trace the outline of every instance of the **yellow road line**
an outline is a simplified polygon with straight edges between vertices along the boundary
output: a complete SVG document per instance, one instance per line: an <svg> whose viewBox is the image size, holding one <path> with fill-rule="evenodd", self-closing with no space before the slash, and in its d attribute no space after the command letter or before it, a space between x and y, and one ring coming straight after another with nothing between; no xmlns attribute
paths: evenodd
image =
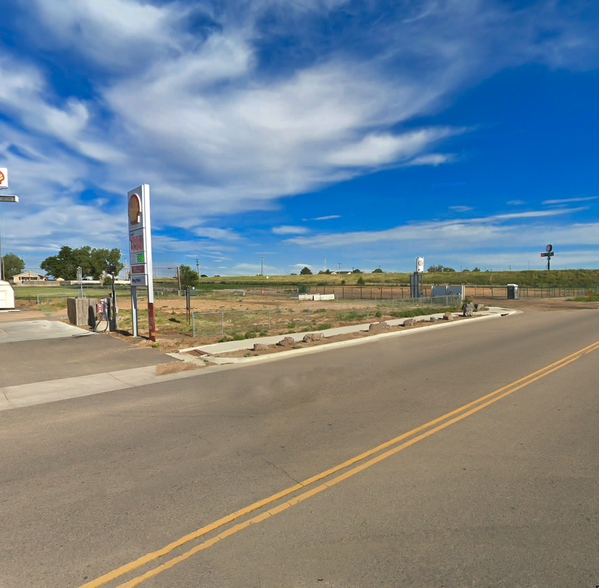
<svg viewBox="0 0 599 588"><path fill-rule="evenodd" d="M239 531L268 518L342 481L425 438L454 424L524 387L567 365L586 354L599 349L599 341L578 351L448 413L331 468L269 497L254 503L193 532L173 542L161 549L150 553L80 586L80 588L96 588L157 559L171 552L177 548L249 513L325 478L399 442L426 429L430 430L340 475L333 479L255 517L232 527L181 555L119 586L118 588L131 588L177 564L198 552Z"/></svg>

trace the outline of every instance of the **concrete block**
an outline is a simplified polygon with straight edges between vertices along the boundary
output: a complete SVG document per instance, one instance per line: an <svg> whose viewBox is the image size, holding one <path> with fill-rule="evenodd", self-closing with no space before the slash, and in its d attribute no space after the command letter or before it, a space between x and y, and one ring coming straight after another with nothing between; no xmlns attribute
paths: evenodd
<svg viewBox="0 0 599 588"><path fill-rule="evenodd" d="M95 326L97 320L96 311L96 306L98 302L98 299L80 298L67 298L67 313L70 325L84 326L86 325L91 327Z"/></svg>

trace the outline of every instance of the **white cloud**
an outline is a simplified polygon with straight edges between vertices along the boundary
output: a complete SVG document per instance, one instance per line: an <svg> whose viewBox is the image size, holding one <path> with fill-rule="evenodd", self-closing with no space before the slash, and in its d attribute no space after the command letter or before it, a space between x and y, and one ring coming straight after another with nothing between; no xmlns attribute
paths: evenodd
<svg viewBox="0 0 599 588"><path fill-rule="evenodd" d="M566 204L574 202L578 202L591 201L599 199L599 196L595 196L591 197L577 197L562 199L558 199L546 200L541 203L545 205Z"/></svg>
<svg viewBox="0 0 599 588"><path fill-rule="evenodd" d="M327 215L329 216L324 216L308 219L301 219L304 221L316 221L329 220L333 219L340 218L340 215Z"/></svg>
<svg viewBox="0 0 599 588"><path fill-rule="evenodd" d="M278 198L318 189L387 166L439 165L457 161L455 154L434 152L466 129L415 125L417 117L434 115L459 92L502 69L536 61L556 67L591 68L598 53L592 22L564 17L558 4L544 3L511 12L508 6L489 2L423 2L415 7L397 2L387 18L353 29L349 38L342 30L324 43L311 19L343 7L342 0L256 1L252 2L152 3L133 0L36 0L21 3L21 29L14 31L27 39L33 54L51 54L89 77L85 96L61 95L43 61L28 61L5 50L0 56L0 112L13 123L1 123L0 148L11 168L12 182L25 204L18 209L40 219L50 211L69 223L75 209L86 222L120 206L126 190L144 180L152 185L155 226L177 226L212 239L228 241L237 237L233 231L203 226L209 216L272 208ZM292 32L299 45L278 68L261 58L261 50L270 42ZM78 195L87 190L105 191L115 195L98 213L97 203L87 203ZM49 222L56 242L71 239L70 226ZM34 157L25 159L10 153L7 139ZM374 0L364 10L380 10Z"/></svg>
<svg viewBox="0 0 599 588"><path fill-rule="evenodd" d="M463 205L457 205L455 206L450 206L449 208L457 212L467 212L473 210L473 208L469 206Z"/></svg>
<svg viewBox="0 0 599 588"><path fill-rule="evenodd" d="M308 232L308 229L306 227L296 226L287 226L283 225L285 226L274 227L272 230L273 233L277 235L301 234L304 234Z"/></svg>

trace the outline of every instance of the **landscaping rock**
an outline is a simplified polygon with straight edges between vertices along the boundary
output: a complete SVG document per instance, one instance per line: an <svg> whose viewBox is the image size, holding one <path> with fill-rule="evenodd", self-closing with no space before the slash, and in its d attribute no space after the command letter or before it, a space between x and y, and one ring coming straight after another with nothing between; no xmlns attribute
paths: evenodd
<svg viewBox="0 0 599 588"><path fill-rule="evenodd" d="M390 330L390 326L385 322L379 322L381 323L376 323L370 324L369 328L369 332L370 331Z"/></svg>
<svg viewBox="0 0 599 588"><path fill-rule="evenodd" d="M304 342L309 342L322 339L324 338L324 334L322 333L309 333L304 336L303 341Z"/></svg>
<svg viewBox="0 0 599 588"><path fill-rule="evenodd" d="M464 317L469 317L473 316L474 310L474 305L471 303L464 303L462 307L462 312Z"/></svg>
<svg viewBox="0 0 599 588"><path fill-rule="evenodd" d="M478 311L484 311L485 309L485 305L481 303L476 303L474 306L475 310Z"/></svg>
<svg viewBox="0 0 599 588"><path fill-rule="evenodd" d="M415 320L411 318L407 318L409 319L405 319L403 325L405 327L410 327L415 325Z"/></svg>
<svg viewBox="0 0 599 588"><path fill-rule="evenodd" d="M443 316L443 320L452 321L454 320L453 314L450 312L446 312Z"/></svg>
<svg viewBox="0 0 599 588"><path fill-rule="evenodd" d="M276 344L276 345L281 346L293 346L295 345L295 341L293 337L291 337L287 336Z"/></svg>
<svg viewBox="0 0 599 588"><path fill-rule="evenodd" d="M260 343L255 343L253 347L253 350L256 351L261 351L268 350L268 346L266 344Z"/></svg>
<svg viewBox="0 0 599 588"><path fill-rule="evenodd" d="M434 323L438 321L437 317L432 316L429 318L429 322Z"/></svg>

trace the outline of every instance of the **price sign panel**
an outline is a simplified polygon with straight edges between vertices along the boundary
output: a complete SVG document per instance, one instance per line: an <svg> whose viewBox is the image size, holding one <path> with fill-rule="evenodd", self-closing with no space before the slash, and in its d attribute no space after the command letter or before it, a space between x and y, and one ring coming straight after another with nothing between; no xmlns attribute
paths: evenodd
<svg viewBox="0 0 599 588"><path fill-rule="evenodd" d="M153 289L152 276L153 269L152 264L151 233L150 212L149 185L145 184L128 192L127 201L129 236L129 249L131 265L131 286L147 286Z"/></svg>

